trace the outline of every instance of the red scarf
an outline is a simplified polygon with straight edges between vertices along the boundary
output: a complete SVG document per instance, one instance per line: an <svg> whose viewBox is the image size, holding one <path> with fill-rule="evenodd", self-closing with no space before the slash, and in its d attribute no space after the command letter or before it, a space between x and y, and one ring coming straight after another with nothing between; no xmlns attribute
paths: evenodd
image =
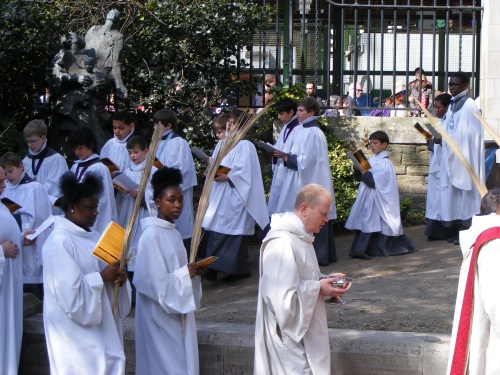
<svg viewBox="0 0 500 375"><path fill-rule="evenodd" d="M472 321L474 296L474 284L477 265L477 260L479 252L484 244L495 239L500 239L500 227L492 227L482 232L478 237L475 242L471 258L464 294L462 307L460 315L454 352L451 366L450 375L463 375L466 373L468 360L470 334Z"/></svg>

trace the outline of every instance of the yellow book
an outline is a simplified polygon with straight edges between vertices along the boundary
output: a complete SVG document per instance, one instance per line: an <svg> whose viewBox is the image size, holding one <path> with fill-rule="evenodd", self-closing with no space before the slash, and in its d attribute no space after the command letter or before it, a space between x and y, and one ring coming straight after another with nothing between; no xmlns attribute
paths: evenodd
<svg viewBox="0 0 500 375"><path fill-rule="evenodd" d="M157 159L159 158L155 158L154 163L153 161L153 166L157 168L157 169L161 169L165 166Z"/></svg>
<svg viewBox="0 0 500 375"><path fill-rule="evenodd" d="M413 126L420 134L424 136L424 138L428 139L432 138L432 134L425 130L419 123L415 121L413 124Z"/></svg>
<svg viewBox="0 0 500 375"><path fill-rule="evenodd" d="M371 166L365 156L362 150L358 148L358 150L352 152L347 152L347 156L353 161L353 164L359 168L359 166L363 168L366 171L370 170Z"/></svg>
<svg viewBox="0 0 500 375"><path fill-rule="evenodd" d="M107 264L110 264L120 260L122 250L125 238L125 229L115 222L111 221L107 226L103 232L92 254L99 259Z"/></svg>
<svg viewBox="0 0 500 375"><path fill-rule="evenodd" d="M220 165L218 168L217 173L216 171L216 176L219 175L227 175L231 170L231 168Z"/></svg>
<svg viewBox="0 0 500 375"><path fill-rule="evenodd" d="M19 209L23 207L8 198L4 197L5 198L1 198L1 202L8 208L11 213L13 213Z"/></svg>

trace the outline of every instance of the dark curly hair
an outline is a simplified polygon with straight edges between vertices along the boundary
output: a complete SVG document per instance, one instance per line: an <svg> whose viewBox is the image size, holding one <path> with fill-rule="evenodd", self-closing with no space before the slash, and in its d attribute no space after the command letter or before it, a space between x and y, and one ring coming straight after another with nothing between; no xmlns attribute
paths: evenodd
<svg viewBox="0 0 500 375"><path fill-rule="evenodd" d="M86 174L80 184L73 172L67 172L61 176L59 185L60 191L62 194L61 201L59 205L63 211L67 210L70 204L78 203L83 199L95 196L99 196L103 190L103 183L100 176L91 172Z"/></svg>
<svg viewBox="0 0 500 375"><path fill-rule="evenodd" d="M154 199L158 198L166 188L174 186L175 187L179 187L183 180L180 170L176 168L172 168L164 167L155 172L152 177L151 183L154 191L153 196Z"/></svg>

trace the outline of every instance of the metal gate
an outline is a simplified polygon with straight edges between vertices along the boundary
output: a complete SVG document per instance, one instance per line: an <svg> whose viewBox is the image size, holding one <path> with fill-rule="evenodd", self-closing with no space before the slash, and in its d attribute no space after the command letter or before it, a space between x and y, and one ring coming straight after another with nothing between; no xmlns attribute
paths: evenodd
<svg viewBox="0 0 500 375"><path fill-rule="evenodd" d="M363 105L366 113L381 103L383 98L391 95L391 89L397 81L403 81L408 85L414 78L415 67L423 68L434 91L445 91L449 74L458 71L467 72L471 78L470 84L471 96L477 96L479 92L479 81L481 8L479 0L340 0L263 0L263 4L269 4L278 9L274 24L254 36L254 44L239 56L251 64L248 68L240 69L238 74L247 76L256 84L262 83L266 74L273 74L281 85L315 83L317 94L324 102L327 107L331 107L331 96L346 97L351 82L360 82L363 86ZM250 100L242 106L255 106Z"/></svg>

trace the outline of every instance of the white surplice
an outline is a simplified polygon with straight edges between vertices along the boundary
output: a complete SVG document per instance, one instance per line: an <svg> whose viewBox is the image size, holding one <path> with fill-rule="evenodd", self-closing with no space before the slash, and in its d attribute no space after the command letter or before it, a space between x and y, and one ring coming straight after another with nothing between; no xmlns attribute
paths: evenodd
<svg viewBox="0 0 500 375"><path fill-rule="evenodd" d="M153 166L151 172L144 194L143 203L140 207L130 235L129 249L135 249L135 255L133 255L129 263L127 263L127 270L133 272L135 268L135 256L137 253L139 240L141 233L139 230L140 226L140 222L143 218L155 215L157 211L155 205L153 197L153 188L150 182L152 175L156 172L157 168ZM123 228L127 228L128 222L133 210L136 198L125 192L119 191L116 197L116 202L118 217L118 222ZM129 165L123 172L125 175L138 184L140 184L140 182L147 160L145 160L137 165L130 161Z"/></svg>
<svg viewBox="0 0 500 375"><path fill-rule="evenodd" d="M494 375L500 373L500 305L498 297L498 287L500 280L498 269L500 262L500 240L497 239L486 243L479 252L475 276L474 287L473 312L469 344L468 375ZM463 260L460 272L450 346L447 374L450 374L451 365L457 336L458 326L471 259L473 247L479 235L485 230L493 227L500 226L500 216L494 213L486 216L473 216L471 228L460 232L460 244L463 255Z"/></svg>
<svg viewBox="0 0 500 375"><path fill-rule="evenodd" d="M374 233L379 232L388 236L398 236L403 234L400 212L399 193L394 166L388 157L388 151L382 151L368 159L371 166L370 171L375 182L375 188L371 188L363 182L360 183L356 198L345 225L345 228L352 230L359 230L364 233Z"/></svg>
<svg viewBox="0 0 500 375"><path fill-rule="evenodd" d="M440 185L441 221L466 220L479 213L481 197L466 169L443 138L442 145L442 154L440 168ZM455 142L481 183L485 182L485 155L482 123L473 115L479 113L477 106L472 98L467 98L459 110L452 101L449 107L446 116L442 121L442 125L448 134ZM458 101L462 101L468 92L464 91L451 99Z"/></svg>
<svg viewBox="0 0 500 375"><path fill-rule="evenodd" d="M98 162L89 166L81 177L81 182L87 173L92 173L100 177L103 185L103 190L99 197L99 204L98 209L99 213L96 221L93 227L97 232L102 233L110 221L114 221L117 222L118 218L116 207L116 202L114 194L114 189L109 169L101 162ZM93 154L88 158L81 161L77 159L71 168L71 172L76 173L77 167L79 163L82 163L100 156Z"/></svg>
<svg viewBox="0 0 500 375"><path fill-rule="evenodd" d="M68 166L65 158L57 152L52 153L50 149L50 154L44 158L42 164L38 167L39 159L34 160L35 168L39 168L36 177L33 171L33 160L27 156L22 160L25 173L32 178L36 178L36 181L42 184L53 201L62 195L59 190L59 184L61 176L68 171ZM47 146L46 142L40 151L41 152L31 155L37 155L44 151Z"/></svg>
<svg viewBox="0 0 500 375"><path fill-rule="evenodd" d="M333 198L332 203L328 217L330 220L337 219L333 185L331 171L329 162L327 141L323 132L317 125L317 117L313 116L305 120L299 128L294 130L294 141L289 152L296 158L298 170L288 168L283 183L282 193L276 206L276 212L287 212L292 211L297 196L300 190L307 184L315 183L323 186L329 191Z"/></svg>
<svg viewBox="0 0 500 375"><path fill-rule="evenodd" d="M15 186L7 182L6 187L1 197L6 197L22 206L15 214L20 214L22 223L22 230L36 230L52 213L52 207L49 196L44 187L38 182L35 181L27 183L20 183ZM23 272L25 284L37 284L42 283L43 273L41 262L42 258L42 248L52 229L50 228L38 235L36 243L32 246L25 246L23 249Z"/></svg>
<svg viewBox="0 0 500 375"><path fill-rule="evenodd" d="M128 153L126 146L128 139L133 136L133 131L131 131L124 140L118 140L115 136L106 142L102 148L100 154L101 159L104 158L108 158L116 164L122 172L128 168L130 159Z"/></svg>
<svg viewBox="0 0 500 375"><path fill-rule="evenodd" d="M121 320L129 314L131 303L131 288L128 282L119 289L119 306L117 316L113 317L112 308L114 293L114 283L108 282L104 283L100 273L106 265L91 254L100 237L99 233L94 230L89 232L63 217L56 217L53 231L45 243L43 250L44 278L44 297L43 316L51 374L56 375L77 374L81 373L119 375L125 373L125 358L121 325Z"/></svg>
<svg viewBox="0 0 500 375"><path fill-rule="evenodd" d="M442 154L442 146L434 143L432 152L430 156L428 177L426 201L426 210L425 217L434 220L441 220L440 177L441 173L440 166Z"/></svg>
<svg viewBox="0 0 500 375"><path fill-rule="evenodd" d="M261 260L259 290L255 334L255 351L254 374L259 375L283 374L330 375L330 350L324 297L319 295L321 274L313 245L314 237L307 233L300 219L291 212L281 214L273 214L271 221L271 229L263 242L260 255Z"/></svg>
<svg viewBox="0 0 500 375"><path fill-rule="evenodd" d="M5 375L18 375L18 368L20 356L23 327L23 287L22 256L23 252L22 245L22 237L17 223L6 207L0 203L0 220L2 224L0 227L0 344L0 374ZM6 258L1 243L7 240L12 240L18 247L20 251L17 258Z"/></svg>
<svg viewBox="0 0 500 375"><path fill-rule="evenodd" d="M152 216L141 221L142 235L140 239L133 282L137 291L135 319L136 355L136 374L147 375L170 374L197 375L199 371L198 345L194 312L199 306L202 293L200 277L190 278L187 266L188 260L180 233L175 229L176 225L167 221ZM186 326L183 331L183 320Z"/></svg>
<svg viewBox="0 0 500 375"><path fill-rule="evenodd" d="M180 217L175 221L177 225L177 229L181 234L183 239L187 239L192 237L192 232L194 223L193 202L193 187L197 185L197 180L195 167L191 151L188 142L179 136L175 136L171 138L161 141L158 147L157 158L164 166L171 168L176 168L180 170L182 175L183 181L180 185L183 193L184 201L183 209ZM170 134L171 130L162 134L165 135Z"/></svg>
<svg viewBox="0 0 500 375"><path fill-rule="evenodd" d="M273 175L268 203L268 210L269 216L275 213L283 212L278 205L280 197L283 192L283 184L288 170L285 165L283 158L278 158L272 167ZM274 147L287 154L291 152L291 149L294 142L294 137L299 133L299 129L302 128L302 125L296 125L291 132L285 141L284 136L288 127L293 120L283 126L276 143Z"/></svg>
<svg viewBox="0 0 500 375"><path fill-rule="evenodd" d="M209 199L208 207L201 226L207 230L230 235L253 235L255 231L255 222L263 229L269 221L260 165L255 147L252 143L246 140L242 140L221 160L221 165L232 168L228 175L231 182L213 182ZM219 151L217 146L214 155Z"/></svg>

